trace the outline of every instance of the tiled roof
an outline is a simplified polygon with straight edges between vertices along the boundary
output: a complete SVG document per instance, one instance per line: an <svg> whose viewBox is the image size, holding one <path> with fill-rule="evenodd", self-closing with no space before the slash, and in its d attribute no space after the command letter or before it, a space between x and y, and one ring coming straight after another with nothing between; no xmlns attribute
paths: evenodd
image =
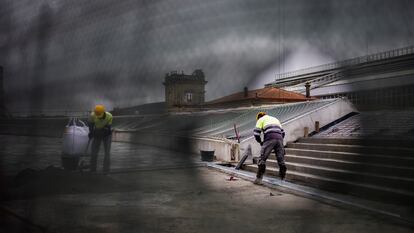
<svg viewBox="0 0 414 233"><path fill-rule="evenodd" d="M209 104L221 103L230 102L244 100L262 100L278 102L304 101L309 100L305 95L289 91L288 91L273 87L266 87L261 89L251 90L247 92L247 96L245 96L245 92L240 92L227 96L208 102L206 103ZM310 98L313 99L315 98Z"/></svg>

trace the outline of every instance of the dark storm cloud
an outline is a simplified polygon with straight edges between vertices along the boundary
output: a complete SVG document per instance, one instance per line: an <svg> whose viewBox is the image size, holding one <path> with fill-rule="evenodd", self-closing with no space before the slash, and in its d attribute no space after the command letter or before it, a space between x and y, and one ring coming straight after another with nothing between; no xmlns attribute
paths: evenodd
<svg viewBox="0 0 414 233"><path fill-rule="evenodd" d="M414 24L412 20L414 3L408 0L392 1L307 1L303 0L251 1L246 0L206 1L199 0L161 1L120 1L110 0L88 1L73 1L53 0L47 1L1 1L0 42L0 62L5 68L6 99L11 110L28 109L86 109L98 101L111 107L132 105L163 100L164 94L162 83L165 73L174 70L184 70L187 74L200 67L204 70L209 82L207 86L207 100L242 90L243 86L258 87L273 80L276 73L410 45L414 43L413 32Z"/></svg>

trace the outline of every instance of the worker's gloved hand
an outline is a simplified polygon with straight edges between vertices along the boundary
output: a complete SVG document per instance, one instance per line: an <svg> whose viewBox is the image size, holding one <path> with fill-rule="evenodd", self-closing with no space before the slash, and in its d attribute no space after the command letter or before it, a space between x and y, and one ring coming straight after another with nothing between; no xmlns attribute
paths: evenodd
<svg viewBox="0 0 414 233"><path fill-rule="evenodd" d="M92 139L94 135L93 136L93 132L89 132L88 136L90 140L91 139Z"/></svg>
<svg viewBox="0 0 414 233"><path fill-rule="evenodd" d="M108 136L111 135L112 131L111 126L105 126L104 129L104 136Z"/></svg>

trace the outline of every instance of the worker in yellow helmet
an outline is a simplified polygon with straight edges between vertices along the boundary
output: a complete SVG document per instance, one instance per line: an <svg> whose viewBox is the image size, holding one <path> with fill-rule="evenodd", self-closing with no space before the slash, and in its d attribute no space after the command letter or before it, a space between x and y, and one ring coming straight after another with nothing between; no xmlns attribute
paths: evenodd
<svg viewBox="0 0 414 233"><path fill-rule="evenodd" d="M283 143L283 139L285 135L285 133L279 120L276 118L268 115L264 112L259 112L256 116L256 126L254 130L254 135L257 142L260 143L261 147L260 157L258 163L258 169L256 177L255 184L262 184L262 177L266 170L266 161L273 149L275 151L277 160L279 167L279 175L282 180L285 178L286 172L287 170L284 159L285 152ZM262 143L261 137L261 133L265 134L264 135L264 139Z"/></svg>
<svg viewBox="0 0 414 233"><path fill-rule="evenodd" d="M89 138L93 139L92 144L92 153L91 157L90 168L91 172L96 172L97 164L97 159L101 143L103 142L104 148L104 152L103 172L105 173L109 172L110 166L110 150L112 138L112 120L113 118L111 113L105 111L105 107L102 105L96 105L94 110L91 114L89 120Z"/></svg>

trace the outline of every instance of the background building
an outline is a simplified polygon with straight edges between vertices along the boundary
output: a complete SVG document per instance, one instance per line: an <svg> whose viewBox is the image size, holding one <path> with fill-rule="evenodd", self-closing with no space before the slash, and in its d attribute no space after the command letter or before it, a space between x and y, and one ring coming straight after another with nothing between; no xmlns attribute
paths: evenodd
<svg viewBox="0 0 414 233"><path fill-rule="evenodd" d="M203 106L206 108L228 108L245 107L265 105L280 104L296 102L301 102L310 100L314 100L317 98L311 97L307 98L305 95L298 93L277 88L271 87L260 88L262 89L249 90L246 86L243 92L236 93L214 100L208 102Z"/></svg>
<svg viewBox="0 0 414 233"><path fill-rule="evenodd" d="M204 75L203 71L200 69L194 71L191 75L184 74L184 72L179 73L176 71L166 74L164 83L165 89L165 94L166 104L167 108L194 107L196 107L205 103L205 86L207 82Z"/></svg>

